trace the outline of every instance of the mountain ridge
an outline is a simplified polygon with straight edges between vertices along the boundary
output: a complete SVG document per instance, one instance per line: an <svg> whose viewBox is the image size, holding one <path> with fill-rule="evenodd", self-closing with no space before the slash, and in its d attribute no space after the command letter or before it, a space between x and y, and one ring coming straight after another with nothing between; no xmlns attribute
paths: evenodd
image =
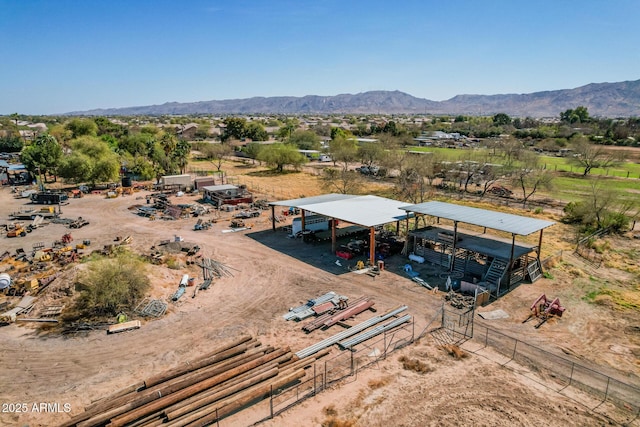
<svg viewBox="0 0 640 427"><path fill-rule="evenodd" d="M591 116L614 117L627 117L640 116L640 80L611 83L592 83L572 89L565 89L519 94L506 94L484 95L461 94L443 101L435 101L416 97L398 90L391 91L377 90L353 94L345 93L331 96L309 95L300 97L286 96L241 98L190 102L169 102L155 105L113 108L105 108L71 112L65 115L87 115L91 116L128 115L253 114L421 114L448 115L490 115L501 113L523 117L557 117L561 112L580 106L587 107Z"/></svg>

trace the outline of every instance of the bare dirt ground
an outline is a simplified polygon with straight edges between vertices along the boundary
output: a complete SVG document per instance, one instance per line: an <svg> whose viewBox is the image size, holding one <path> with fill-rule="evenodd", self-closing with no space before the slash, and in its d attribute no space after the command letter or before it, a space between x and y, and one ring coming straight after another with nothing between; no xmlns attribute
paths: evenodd
<svg viewBox="0 0 640 427"><path fill-rule="evenodd" d="M249 333L267 344L299 350L338 332L334 328L305 335L299 325L281 318L290 308L332 290L353 298L363 295L373 296L379 313L405 303L414 317L417 331L427 325L443 302L442 295L429 292L400 273L398 260L375 279L337 267L328 247L312 246L286 238L286 232L271 232L267 212L252 221L253 229L236 233L222 233L229 223L223 218L206 231L192 231L196 220L154 221L134 215L128 207L145 203L142 192L112 200L95 195L73 200L61 209L64 217L89 219L91 225L71 232L76 241L91 240L90 249L98 249L118 236L132 235L131 249L147 254L151 246L177 235L202 247L203 255L231 266L234 276L214 281L214 286L192 298L188 294L177 304L170 304L167 314L159 320L145 321L139 330L113 335L101 331L63 337L29 324L14 324L0 328L0 425L50 426L61 423L93 401L159 372L175 367L242 333ZM268 426L320 425L329 426L450 426L467 425L488 426L539 425L568 426L640 424L634 413L556 391L550 384L554 380L540 372L528 375L532 369L505 361L489 348L476 352L469 346L467 358L457 360L440 349L428 335L415 344L393 353L386 359L264 423ZM632 292L625 300L636 299L637 275L632 266L624 269L603 266L598 271L567 254L549 271L553 277L523 285L479 311L503 310L509 314L508 319L485 321L476 317L477 322L555 353L565 355L635 386L640 386L640 315L637 309L624 310L605 298L598 305L584 301L584 295L595 286L593 278L602 277L613 289ZM529 315L529 306L542 293L559 298L568 309L564 316L535 330L532 323L521 323ZM150 265L151 297L166 298L175 290L183 272L200 277L200 271L192 266L178 269ZM0 250L30 249L35 242L51 243L69 230L61 224L50 224L19 239L0 238ZM36 304L42 306L66 299L65 289L72 288L76 266L69 267ZM315 180L291 177L282 183L293 198L321 193ZM269 414L262 404L221 421L222 426L250 425ZM7 187L0 189L0 218L4 221L26 201L13 199ZM69 403L70 412L44 413L33 410L34 402ZM420 373L402 368L401 356L420 360L428 366L428 372ZM249 181L268 189L267 178L250 175ZM11 404L28 404L26 414L8 411ZM635 247L632 239L615 241L616 248ZM549 247L549 254L569 245L561 242ZM189 203L194 197L173 198L175 203Z"/></svg>

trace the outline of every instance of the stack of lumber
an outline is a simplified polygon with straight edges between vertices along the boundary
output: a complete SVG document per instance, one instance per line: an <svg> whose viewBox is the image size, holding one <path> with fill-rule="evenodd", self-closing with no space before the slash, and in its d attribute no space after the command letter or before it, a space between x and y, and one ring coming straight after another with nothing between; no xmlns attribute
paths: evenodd
<svg viewBox="0 0 640 427"><path fill-rule="evenodd" d="M321 353L301 359L297 357L288 349L277 349L265 346L250 336L243 336L196 359L121 390L86 407L84 412L75 416L62 425L66 427L111 426L156 426L160 425L181 426L207 425L269 396L272 390L277 391L295 383L305 376L305 368L313 365L316 360L329 352Z"/></svg>
<svg viewBox="0 0 640 427"><path fill-rule="evenodd" d="M339 322L350 318L372 307L375 304L371 297L361 297L349 303L347 307L336 312L333 311L317 317L303 326L302 329L308 333L320 328L327 328Z"/></svg>

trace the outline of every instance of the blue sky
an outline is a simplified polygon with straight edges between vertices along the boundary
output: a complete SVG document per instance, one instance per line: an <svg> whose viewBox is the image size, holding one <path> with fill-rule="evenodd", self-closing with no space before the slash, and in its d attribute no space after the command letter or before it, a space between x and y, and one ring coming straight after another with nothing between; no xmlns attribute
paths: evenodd
<svg viewBox="0 0 640 427"><path fill-rule="evenodd" d="M399 90L421 98L442 101L459 94L529 93L537 91L574 88L590 83L640 80L640 0L450 0L394 1L305 0L233 1L205 0L0 0L0 114L52 114L89 109L266 96L331 95L379 90Z"/></svg>

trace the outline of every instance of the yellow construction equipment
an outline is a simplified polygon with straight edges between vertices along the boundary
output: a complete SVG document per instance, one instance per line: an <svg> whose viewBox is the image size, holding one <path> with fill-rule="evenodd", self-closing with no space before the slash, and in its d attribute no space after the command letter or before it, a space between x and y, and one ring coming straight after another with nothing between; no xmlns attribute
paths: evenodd
<svg viewBox="0 0 640 427"><path fill-rule="evenodd" d="M6 235L8 237L22 237L26 236L27 232L26 231L22 225L16 225L13 229L9 230Z"/></svg>

